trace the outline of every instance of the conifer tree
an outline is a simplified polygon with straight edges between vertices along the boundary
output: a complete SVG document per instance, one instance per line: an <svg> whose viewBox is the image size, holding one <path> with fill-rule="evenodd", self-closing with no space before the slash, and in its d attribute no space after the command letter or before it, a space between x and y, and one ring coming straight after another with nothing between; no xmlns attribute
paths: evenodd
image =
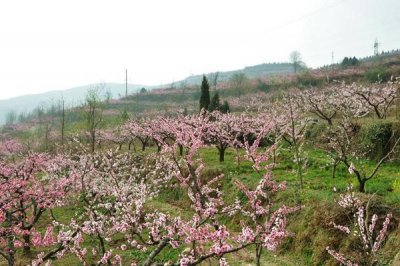
<svg viewBox="0 0 400 266"><path fill-rule="evenodd" d="M201 87L200 104L200 112L203 108L207 110L210 104L210 100L209 85L208 81L205 75L203 75L203 78Z"/></svg>
<svg viewBox="0 0 400 266"><path fill-rule="evenodd" d="M223 101L225 102L220 106L220 111L223 113L230 113L230 109L229 104L227 101Z"/></svg>
<svg viewBox="0 0 400 266"><path fill-rule="evenodd" d="M212 98L208 109L211 112L216 110L220 110L221 105L220 100L219 94L217 91Z"/></svg>

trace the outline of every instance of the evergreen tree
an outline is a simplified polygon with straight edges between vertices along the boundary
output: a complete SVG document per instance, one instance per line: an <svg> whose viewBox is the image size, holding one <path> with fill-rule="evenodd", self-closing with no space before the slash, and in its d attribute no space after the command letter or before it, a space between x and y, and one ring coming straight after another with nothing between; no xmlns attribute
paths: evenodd
<svg viewBox="0 0 400 266"><path fill-rule="evenodd" d="M230 111L229 103L227 101L223 101L225 102L220 106L220 111L223 113L229 113Z"/></svg>
<svg viewBox="0 0 400 266"><path fill-rule="evenodd" d="M341 65L345 67L347 67L349 64L349 58L347 57L345 57L342 62Z"/></svg>
<svg viewBox="0 0 400 266"><path fill-rule="evenodd" d="M203 108L207 110L210 104L210 100L209 85L208 81L205 75L203 75L203 78L201 87L200 104L200 112Z"/></svg>
<svg viewBox="0 0 400 266"><path fill-rule="evenodd" d="M221 105L220 100L219 94L217 91L212 98L208 109L211 112L216 110L220 110Z"/></svg>
<svg viewBox="0 0 400 266"><path fill-rule="evenodd" d="M341 64L343 67L354 66L358 65L359 61L356 57L350 58L352 57L345 57L342 62Z"/></svg>
<svg viewBox="0 0 400 266"><path fill-rule="evenodd" d="M356 57L353 57L352 60L351 64L354 65L352 66L358 65L359 61Z"/></svg>

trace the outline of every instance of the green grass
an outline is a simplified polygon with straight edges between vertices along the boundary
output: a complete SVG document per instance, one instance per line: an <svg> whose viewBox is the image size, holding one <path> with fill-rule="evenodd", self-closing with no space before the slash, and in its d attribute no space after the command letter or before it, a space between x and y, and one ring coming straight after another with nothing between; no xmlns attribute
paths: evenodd
<svg viewBox="0 0 400 266"><path fill-rule="evenodd" d="M282 246L278 258L283 257L291 262L281 265L290 265L295 262L301 265L334 265L334 261L329 256L325 250L325 246L334 244L340 239L347 241L343 236L338 236L336 231L332 230L329 224L338 213L336 201L341 192L345 192L349 184L353 185L356 191L358 184L356 178L350 174L345 166L341 164L337 167L336 177L332 179L332 172L329 157L321 150L306 146L305 152L308 159L307 166L304 172L304 188L300 190L299 198L296 198L296 189L298 182L294 164L292 160L293 156L289 150L281 150L277 162L277 166L273 169L274 177L280 181L286 181L288 189L279 194L276 200L289 205L293 205L299 201L305 205L305 209L290 217L289 229L295 236L288 238ZM400 240L399 236L394 235L394 229L400 216L400 192L392 190L400 178L399 162L386 162L379 170L378 174L366 183L366 194L361 197L369 197L374 195L378 204L373 209L382 214L384 210L390 209L396 214L393 224L392 233L389 238L391 242L382 249L382 253L391 254L386 257L381 257L382 261L390 261L396 253L392 250L394 246L399 245ZM235 150L227 150L225 162L219 162L217 150L212 148L201 149L200 155L209 166L207 171L223 172L225 176L223 185L229 193L226 197L229 202L239 193L233 184L234 179L238 179L252 187L256 186L261 174L254 173L249 162L241 162L239 167L236 163ZM367 172L372 170L376 163L365 159L364 166ZM237 221L227 221L227 224L233 227ZM351 248L351 244L341 247L345 250Z"/></svg>
<svg viewBox="0 0 400 266"><path fill-rule="evenodd" d="M330 160L324 152L313 147L306 147L305 152L308 158L307 167L304 172L304 188L296 194L298 183L291 152L287 149L281 149L277 158L277 166L272 170L276 180L287 182L287 190L280 193L275 200L282 203L292 206L300 201L306 207L301 211L291 216L289 222L289 230L294 234L286 240L277 253L265 252L263 256L263 265L317 265L332 264L333 262L324 249L326 245L333 244L339 245L339 240L346 241L330 229L329 222L337 216L336 205L335 201L340 192L344 192L349 184L358 185L355 177L351 176L344 165L339 165L336 174L336 178L332 178ZM201 149L198 156L202 158L208 167L202 173L203 177L207 179L223 173L222 183L225 201L229 203L234 201L236 197L244 197L234 184L234 180L239 180L251 187L255 187L263 174L253 171L251 163L242 159L238 166L235 149L227 149L224 162L218 162L218 152L216 148L210 147ZM367 182L366 188L368 195L375 194L379 202L379 206L384 205L393 210L395 217L399 218L400 192L393 190L395 182L400 179L399 166L397 162L385 163L374 178ZM180 216L185 219L190 219L194 213L190 210L190 201L182 189L178 189L162 191L158 197L146 203L146 208L159 210L174 216ZM231 265L253 264L254 251L250 248L227 257ZM61 208L53 209L54 218L66 224L82 206L75 206L71 205ZM149 248L146 252L138 251L117 251L125 261L144 260L153 249ZM400 236L393 233L389 237L388 245L382 250L385 256L381 259L388 262L396 253L391 250L392 246L400 245ZM176 260L181 250L177 249L167 248L157 257L157 261ZM75 256L68 255L58 261L54 261L53 265L81 265ZM238 224L241 217L232 217L221 221L234 231L239 230ZM45 230L44 225L51 220L50 213L45 211L38 227L41 232ZM114 239L109 245L115 248L120 245L119 239ZM374 162L365 160L366 169L374 168ZM18 263L23 265L29 262L29 258L17 256L22 258ZM94 240L85 239L84 246L89 248ZM150 147L142 154L148 154L156 151L155 147ZM41 249L34 249L33 254L41 251ZM342 248L346 248L347 242L343 242ZM4 260L0 259L0 265L4 265ZM211 260L212 265L218 261ZM100 258L93 258L94 262ZM244 155L242 150L239 155ZM123 149L127 149L126 144Z"/></svg>
<svg viewBox="0 0 400 266"><path fill-rule="evenodd" d="M358 184L356 178L350 174L345 166L341 163L337 168L336 173L336 177L332 179L332 170L329 157L323 151L309 148L305 151L308 159L304 174L304 187L301 193L307 198L311 198L315 197L316 200L331 198L334 194L333 189L339 192L344 192L350 183L356 188ZM224 162L219 162L217 150L212 148L208 148L200 150L200 155L204 160L207 166L207 172L223 172L225 175L225 181L224 185L230 186L233 179L239 179L249 185L256 185L261 175L252 170L252 164L247 161L241 161L238 167L236 160L236 154L234 150L228 149L226 153ZM388 162L383 165L376 176L367 182L366 189L368 193L375 193L383 198L385 202L393 204L400 204L400 193L392 193L393 187L396 180L400 178L399 164L395 162ZM295 166L292 161L293 155L287 150L281 150L277 161L277 165L273 170L274 175L277 180L287 182L289 189L294 189L298 184ZM376 163L369 161L365 161L365 169L371 172Z"/></svg>

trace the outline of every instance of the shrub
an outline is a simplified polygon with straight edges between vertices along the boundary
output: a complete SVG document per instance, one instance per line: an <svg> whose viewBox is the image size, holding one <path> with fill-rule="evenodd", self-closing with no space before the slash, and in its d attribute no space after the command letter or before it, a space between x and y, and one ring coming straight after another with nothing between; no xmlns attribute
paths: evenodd
<svg viewBox="0 0 400 266"><path fill-rule="evenodd" d="M271 91L272 87L273 86L269 84L259 79L258 81L257 79L257 83L256 88L258 90L266 93Z"/></svg>
<svg viewBox="0 0 400 266"><path fill-rule="evenodd" d="M321 138L326 132L328 128L328 126L324 123L318 123L318 120L317 120L312 123L310 127L308 127L305 133L305 138L314 142L321 140Z"/></svg>
<svg viewBox="0 0 400 266"><path fill-rule="evenodd" d="M398 123L390 122L373 122L375 123L368 124L364 126L361 132L361 141L363 145L368 149L366 154L369 159L374 160L379 160L388 153L391 149L393 145L393 136L398 135L399 127Z"/></svg>
<svg viewBox="0 0 400 266"><path fill-rule="evenodd" d="M391 76L389 72L382 68L375 68L366 72L365 75L366 80L371 83L382 82L386 82L390 80L390 76Z"/></svg>
<svg viewBox="0 0 400 266"><path fill-rule="evenodd" d="M320 79L314 76L309 72L305 72L297 77L297 82L299 87L318 87L322 86L324 82L323 79Z"/></svg>

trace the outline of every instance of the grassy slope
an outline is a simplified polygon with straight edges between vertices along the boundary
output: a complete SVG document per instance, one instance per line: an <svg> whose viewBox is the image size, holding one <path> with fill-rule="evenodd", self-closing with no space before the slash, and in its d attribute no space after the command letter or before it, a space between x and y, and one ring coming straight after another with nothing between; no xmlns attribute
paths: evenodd
<svg viewBox="0 0 400 266"><path fill-rule="evenodd" d="M336 265L325 251L325 246L334 244L345 250L352 242L341 238L328 224L337 216L338 211L334 202L338 197L339 192L343 192L349 183L356 185L356 180L351 176L343 165L338 167L336 179L332 179L328 158L322 151L309 147L305 150L308 155L308 166L304 177L305 185L300 194L301 204L305 204L305 209L290 218L290 230L293 234L282 246L277 254L265 252L263 257L264 265ZM240 194L233 182L238 179L254 188L261 176L253 171L249 162L241 161L238 167L234 150L227 149L225 162L219 163L217 150L211 147L200 150L200 155L208 166L203 173L204 178L208 178L224 172L223 190L230 193L225 194L226 201L231 202ZM399 178L398 163L388 163L383 166L378 175L367 184L367 192L376 193L376 197L380 203L373 207L379 212L388 208L392 210L396 219L400 219L400 193L393 190L394 181ZM282 149L278 158L277 167L273 170L275 179L288 182L288 189L279 195L278 201L293 206L297 200L295 196L295 189L297 182L290 150ZM188 208L190 203L181 190L162 192L161 196L148 203L148 208L161 210L174 215L180 215L187 218L192 215ZM400 245L400 235L392 228L392 232L386 245L383 250L384 257L381 261L388 261L394 257ZM227 258L234 265L241 265L252 264L254 252L251 248ZM79 208L72 206L54 210L54 216L60 221L67 222ZM126 251L120 253L124 259L130 260L134 258L143 259L151 250L145 253ZM79 265L77 259L71 256L67 256L60 261L56 261L53 265ZM160 260L171 258L176 258L179 251L168 248L159 256ZM230 228L237 229L238 217L224 221ZM114 239L110 246L118 246L118 239ZM22 266L30 260L28 258L18 263ZM146 153L155 151L154 147L146 149ZM333 187L337 188L338 193L333 191ZM48 212L45 219L50 219ZM0 266L3 264L0 258Z"/></svg>
<svg viewBox="0 0 400 266"><path fill-rule="evenodd" d="M279 253L287 261L280 265L316 265L336 265L325 251L325 247L335 245L344 250L348 250L352 240L347 240L330 227L329 223L337 217L340 212L335 202L338 198L340 192L344 192L349 184L357 185L355 178L349 174L346 168L342 165L338 167L336 179L332 178L328 157L321 151L310 147L305 150L308 155L308 166L304 176L305 186L300 192L301 204L305 204L305 209L291 217L290 230L294 235L283 244ZM389 209L393 212L395 218L392 224L392 232L386 245L382 251L382 262L387 263L394 257L400 248L400 234L395 229L400 218L400 191L393 191L393 184L400 176L398 163L387 163L381 169L378 175L367 183L367 193L375 193L376 205L372 204L372 209L377 213L381 214ZM228 151L225 162L219 163L216 149L206 149L201 152L209 166L209 171L222 172L226 175L224 186L228 186L227 191L231 191L231 195L236 195L233 180L237 178L251 185L255 186L259 179L255 173L251 170L251 166L245 162L238 168L235 162L233 151ZM293 205L296 200L294 189L297 185L296 174L293 169L292 156L288 151L282 151L279 157L277 166L273 171L276 179L288 182L288 189L279 195L279 200L289 205ZM373 168L373 163L366 162L369 167ZM332 189L336 187L337 193ZM234 224L238 221L230 221Z"/></svg>
<svg viewBox="0 0 400 266"><path fill-rule="evenodd" d="M346 251L353 242L343 238L329 226L329 222L338 217L338 211L335 201L338 196L339 192L343 192L349 183L357 185L355 178L351 176L343 165L338 167L336 179L332 178L328 158L325 153L313 147L307 147L308 165L304 178L305 186L300 195L301 203L305 205L304 210L292 216L289 227L294 235L284 242L277 255L264 253L264 265L336 265L325 251L326 245L331 245ZM389 238L382 251L382 260L384 265L388 263L400 249L400 233L397 226L400 219L400 191L395 190L395 182L400 180L399 163L385 163L376 177L368 182L366 188L369 195L375 193L376 204L372 207L375 211L381 214L389 209L393 211L395 217ZM218 162L218 154L215 148L206 148L200 152L208 167L203 175L210 176L224 172L225 177L223 182L224 190L230 193L226 195L227 201L232 201L238 193L233 183L237 178L253 187L259 181L259 176L252 169L248 162L241 162L239 168L236 164L235 152L227 149L226 161L222 163ZM149 94L139 95L125 101L119 101L111 104L106 108L117 110L127 109L133 112L143 111L156 107L167 110L172 104L183 101L195 105L198 92L193 88L184 93L177 91L171 92L167 97ZM277 167L273 170L275 177L279 180L288 182L288 190L280 194L279 200L288 204L293 205L296 201L294 188L297 182L291 153L287 150L281 150ZM172 191L161 194L159 198L149 203L148 208L156 208L170 213L189 217L188 202L179 191ZM231 265L241 265L252 262L253 250L247 250L229 258ZM59 220L67 221L71 218L76 210L74 206L55 210L55 215ZM53 265L80 265L73 256L67 256ZM73 133L84 129L83 122L79 121L68 125L68 130ZM127 251L122 253L123 258L145 257L146 254L138 252L132 253ZM175 258L178 252L169 249L162 253L161 258ZM235 228L238 220L234 218L226 221L229 226ZM117 122L110 116L105 124L110 127ZM225 96L234 96L234 93L227 90ZM373 162L365 162L368 166L373 167ZM25 265L28 261L19 261L20 265ZM118 245L118 240L114 240L113 246ZM0 266L5 264L0 257ZM334 186L338 192L333 191Z"/></svg>

